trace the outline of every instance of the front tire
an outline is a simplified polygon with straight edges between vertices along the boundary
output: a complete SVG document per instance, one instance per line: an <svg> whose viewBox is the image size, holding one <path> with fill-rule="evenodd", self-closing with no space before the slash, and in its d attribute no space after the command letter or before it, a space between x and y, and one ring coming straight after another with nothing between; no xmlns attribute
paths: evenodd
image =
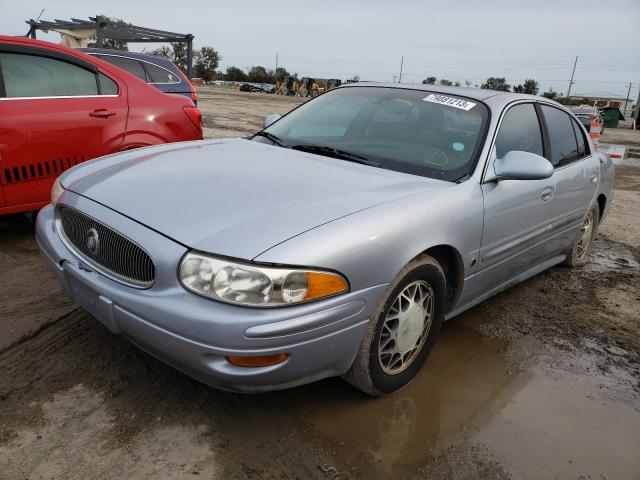
<svg viewBox="0 0 640 480"><path fill-rule="evenodd" d="M590 208L585 217L581 229L566 258L563 265L573 268L580 267L588 263L592 251L595 238L599 225L599 220L600 214L598 205L596 204Z"/></svg>
<svg viewBox="0 0 640 480"><path fill-rule="evenodd" d="M383 396L401 389L413 380L426 360L435 342L444 318L444 312L446 289L446 280L442 268L436 260L427 255L421 255L405 266L387 288L372 315L359 350L349 371L343 376L344 380L365 393L374 396Z"/></svg>

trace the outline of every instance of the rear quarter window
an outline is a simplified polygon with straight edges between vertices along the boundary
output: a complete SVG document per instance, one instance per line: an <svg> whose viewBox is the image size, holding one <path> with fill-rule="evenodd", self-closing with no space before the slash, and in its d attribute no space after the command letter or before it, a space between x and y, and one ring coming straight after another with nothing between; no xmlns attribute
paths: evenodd
<svg viewBox="0 0 640 480"><path fill-rule="evenodd" d="M577 142L578 152L578 156L581 158L589 154L590 153L587 140L586 141L584 132L580 125L576 121L572 119L572 122Z"/></svg>
<svg viewBox="0 0 640 480"><path fill-rule="evenodd" d="M99 73L99 79L101 90L101 95L118 95L119 89L117 83L103 73Z"/></svg>
<svg viewBox="0 0 640 480"><path fill-rule="evenodd" d="M180 83L180 79L178 75L168 70L148 62L145 62L145 67L149 75L149 83Z"/></svg>

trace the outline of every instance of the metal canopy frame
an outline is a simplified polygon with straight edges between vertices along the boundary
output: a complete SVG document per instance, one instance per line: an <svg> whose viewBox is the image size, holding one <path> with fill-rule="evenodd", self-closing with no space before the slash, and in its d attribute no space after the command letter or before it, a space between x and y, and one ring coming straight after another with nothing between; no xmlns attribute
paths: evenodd
<svg viewBox="0 0 640 480"><path fill-rule="evenodd" d="M29 19L25 22L31 26L27 35L35 39L37 30L50 30L55 29L78 30L90 28L96 28L96 47L102 48L104 39L109 39L131 43L187 43L187 77L191 78L193 58L193 34L183 34L137 26L118 22L114 22L103 16L95 16L87 20L72 18L68 21L56 19L51 21Z"/></svg>

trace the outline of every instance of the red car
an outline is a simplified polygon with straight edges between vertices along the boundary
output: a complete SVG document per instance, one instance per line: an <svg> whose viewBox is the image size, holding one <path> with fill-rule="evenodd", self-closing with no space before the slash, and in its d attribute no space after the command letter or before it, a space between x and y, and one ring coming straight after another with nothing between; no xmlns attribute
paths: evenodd
<svg viewBox="0 0 640 480"><path fill-rule="evenodd" d="M59 174L79 163L101 156L133 148L170 142L202 139L201 112L188 97L164 93L129 73L99 59L63 46L41 41L18 37L0 36L0 215L37 210L49 202L51 185Z"/></svg>

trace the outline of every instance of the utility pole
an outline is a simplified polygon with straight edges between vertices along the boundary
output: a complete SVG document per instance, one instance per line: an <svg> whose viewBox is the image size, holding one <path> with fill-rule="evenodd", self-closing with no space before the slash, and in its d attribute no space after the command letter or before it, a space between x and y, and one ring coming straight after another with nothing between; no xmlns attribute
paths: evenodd
<svg viewBox="0 0 640 480"><path fill-rule="evenodd" d="M396 80L397 76L395 74L393 77L393 83L396 83Z"/></svg>
<svg viewBox="0 0 640 480"><path fill-rule="evenodd" d="M574 82L573 81L577 63L578 59L578 56L576 56L572 72L570 82L569 80L569 85L567 95L567 97L569 97L571 92L571 88Z"/></svg>
<svg viewBox="0 0 640 480"><path fill-rule="evenodd" d="M399 79L398 83L400 83L402 82L403 64L404 58L402 55L401 60L400 71L399 75Z"/></svg>
<svg viewBox="0 0 640 480"><path fill-rule="evenodd" d="M629 100L630 92L632 85L632 84L630 81L627 96L625 101L625 105L624 109L626 112L628 104Z"/></svg>
<svg viewBox="0 0 640 480"><path fill-rule="evenodd" d="M277 71L278 67L278 51L276 54L275 68L274 73Z"/></svg>

